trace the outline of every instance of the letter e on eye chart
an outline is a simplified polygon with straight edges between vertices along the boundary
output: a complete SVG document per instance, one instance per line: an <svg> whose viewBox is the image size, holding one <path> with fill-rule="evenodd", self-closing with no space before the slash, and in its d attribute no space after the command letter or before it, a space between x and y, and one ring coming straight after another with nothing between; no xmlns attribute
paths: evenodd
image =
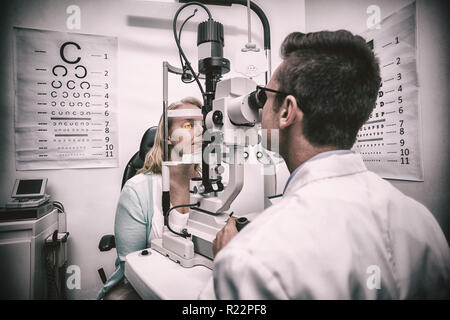
<svg viewBox="0 0 450 320"><path fill-rule="evenodd" d="M15 112L15 130L16 170L109 167L118 167L118 147L116 62L118 43L117 38L104 36L41 30L14 27Z"/></svg>

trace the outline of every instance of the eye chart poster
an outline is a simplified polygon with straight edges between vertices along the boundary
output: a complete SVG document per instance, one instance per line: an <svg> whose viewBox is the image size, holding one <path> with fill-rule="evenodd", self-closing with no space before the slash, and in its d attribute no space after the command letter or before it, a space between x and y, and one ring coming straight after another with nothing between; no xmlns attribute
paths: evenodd
<svg viewBox="0 0 450 320"><path fill-rule="evenodd" d="M353 149L361 154L367 167L384 178L419 181L423 181L423 171L420 147L420 123L418 101L418 86L416 64L416 5L413 3L381 21L379 29L369 30L363 35L375 53L379 60L382 82L379 91L376 106L369 119L362 127L358 133L356 142Z"/></svg>
<svg viewBox="0 0 450 320"><path fill-rule="evenodd" d="M116 68L117 46L117 38L111 37L20 28L14 28L15 52L15 126L16 170L111 167L118 167L118 141Z"/></svg>

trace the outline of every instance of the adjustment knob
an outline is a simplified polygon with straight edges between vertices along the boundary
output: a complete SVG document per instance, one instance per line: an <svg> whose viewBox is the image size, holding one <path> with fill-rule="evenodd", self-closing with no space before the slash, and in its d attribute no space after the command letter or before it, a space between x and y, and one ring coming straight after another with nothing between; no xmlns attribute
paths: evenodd
<svg viewBox="0 0 450 320"><path fill-rule="evenodd" d="M219 175L223 174L224 170L224 167L221 165L217 165L214 170L215 170L216 174L220 174Z"/></svg>
<svg viewBox="0 0 450 320"><path fill-rule="evenodd" d="M223 115L221 111L217 110L215 111L214 112L212 117L214 124L218 125L222 125L223 123Z"/></svg>
<svg viewBox="0 0 450 320"><path fill-rule="evenodd" d="M203 185L199 185L201 186L198 186L197 190L199 194L200 193L201 194L205 192L206 189L205 188Z"/></svg>
<svg viewBox="0 0 450 320"><path fill-rule="evenodd" d="M237 219L235 223L236 223L236 227L239 232L243 227L244 227L250 222L247 218L243 217L241 217Z"/></svg>

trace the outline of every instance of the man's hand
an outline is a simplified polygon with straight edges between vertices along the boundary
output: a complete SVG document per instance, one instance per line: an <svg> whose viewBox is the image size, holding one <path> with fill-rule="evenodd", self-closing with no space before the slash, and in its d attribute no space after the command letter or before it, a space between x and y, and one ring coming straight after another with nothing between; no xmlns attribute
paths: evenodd
<svg viewBox="0 0 450 320"><path fill-rule="evenodd" d="M236 221L237 219L233 217L230 217L227 221L226 225L217 233L216 237L213 242L213 251L215 257L219 251L238 233L238 231L236 227Z"/></svg>

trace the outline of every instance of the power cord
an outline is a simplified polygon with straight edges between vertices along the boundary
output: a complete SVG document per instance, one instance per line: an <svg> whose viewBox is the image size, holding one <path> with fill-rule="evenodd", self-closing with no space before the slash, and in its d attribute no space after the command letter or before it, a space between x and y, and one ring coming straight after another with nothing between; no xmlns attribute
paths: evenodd
<svg viewBox="0 0 450 320"><path fill-rule="evenodd" d="M198 203L190 204L186 204L174 206L169 209L166 215L167 221L167 226L169 230L170 231L175 234L184 238L190 237L192 235L188 233L186 228L182 230L182 233L177 232L173 230L170 226L169 220L169 216L171 211L177 208L184 207L195 207L200 205L200 202L196 202Z"/></svg>
<svg viewBox="0 0 450 320"><path fill-rule="evenodd" d="M174 17L173 22L173 32L176 44L181 55L185 62L185 66L191 71L192 75L197 83L201 92L203 98L206 99L206 96L203 88L199 80L199 78L193 69L182 48L181 47L180 41L178 35L177 36L176 25L178 16L183 9L189 6L193 5L197 5L201 7L207 12L209 19L212 19L212 16L209 10L206 6L201 3L197 2L189 2L191 3L187 3L178 9Z"/></svg>
<svg viewBox="0 0 450 320"><path fill-rule="evenodd" d="M63 204L60 202L55 200L54 202L53 200L53 205L56 209L57 207L58 212L61 213L65 212Z"/></svg>
<svg viewBox="0 0 450 320"><path fill-rule="evenodd" d="M183 59L181 54L179 51L179 56L181 65L183 72L181 76L181 78L182 82L187 84L191 83L195 81L195 79L191 73L188 69L188 68L183 61ZM185 24L193 17L194 17L198 9L195 9L193 13L193 14L186 18L184 22L182 24L179 31L178 36L180 42L181 44L181 34ZM197 76L199 75L198 73Z"/></svg>
<svg viewBox="0 0 450 320"><path fill-rule="evenodd" d="M67 230L67 220L65 210L63 205L61 202L54 200L53 203L53 207L57 209L58 213L61 214L58 218L58 220L63 219L63 225L59 222L60 227L65 233Z"/></svg>
<svg viewBox="0 0 450 320"><path fill-rule="evenodd" d="M59 286L57 279L57 275L56 250L55 246L47 243L44 246L44 252L46 269L47 289L47 299L53 300L60 299L61 295L61 289Z"/></svg>

